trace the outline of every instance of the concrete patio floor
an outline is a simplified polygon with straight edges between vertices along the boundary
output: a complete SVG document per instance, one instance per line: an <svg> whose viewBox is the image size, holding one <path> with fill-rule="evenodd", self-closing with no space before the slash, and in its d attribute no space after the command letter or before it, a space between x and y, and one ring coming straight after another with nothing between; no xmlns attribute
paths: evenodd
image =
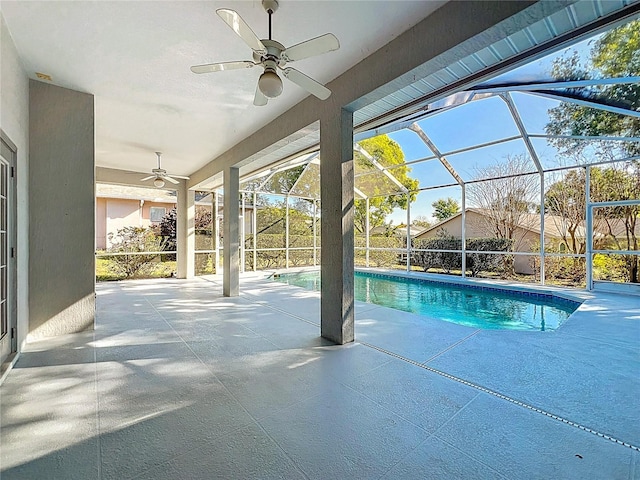
<svg viewBox="0 0 640 480"><path fill-rule="evenodd" d="M319 338L319 294L249 276L242 279L240 298L224 298L219 277L98 283L96 331L31 342L1 387L1 480L18 479L315 479L447 479L451 478L566 479L640 479L640 297L596 293L555 333L480 330L363 303L356 303L356 343L337 347Z"/></svg>

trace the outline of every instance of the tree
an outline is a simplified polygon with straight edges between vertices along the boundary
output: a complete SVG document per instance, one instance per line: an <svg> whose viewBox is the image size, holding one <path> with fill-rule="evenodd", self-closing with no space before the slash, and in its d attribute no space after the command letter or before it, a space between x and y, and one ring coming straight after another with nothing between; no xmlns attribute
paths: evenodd
<svg viewBox="0 0 640 480"><path fill-rule="evenodd" d="M431 222L430 222L428 217L424 215L418 215L414 219L413 218L412 225L420 227L427 228L431 227Z"/></svg>
<svg viewBox="0 0 640 480"><path fill-rule="evenodd" d="M585 181L585 172L583 168L579 170L572 170L565 174L563 178L551 184L545 195L545 213L549 216L547 221L553 223L560 235L562 242L567 246L569 253L581 254L585 253L586 245L584 235L585 209L586 202Z"/></svg>
<svg viewBox="0 0 640 480"><path fill-rule="evenodd" d="M482 210L481 218L479 227L485 231L487 236L509 240L517 251L529 228L533 227L534 207L534 199L538 191L538 176L530 174L533 164L526 156L508 156L505 160L483 168L477 168L475 175L476 180L492 179L469 184L467 188L467 194L470 204ZM505 271L513 274L513 260L512 256L505 256Z"/></svg>
<svg viewBox="0 0 640 480"><path fill-rule="evenodd" d="M460 206L454 198L449 197L445 199L439 199L433 202L431 206L435 209L433 215L439 222L451 217L460 211Z"/></svg>
<svg viewBox="0 0 640 480"><path fill-rule="evenodd" d="M263 190L270 193L279 194L285 194L289 193L304 170L307 165L301 165L296 167L274 173L266 182L263 187Z"/></svg>
<svg viewBox="0 0 640 480"><path fill-rule="evenodd" d="M640 76L640 20L636 20L611 30L595 41L587 59L583 62L577 53L559 59L554 62L551 73L556 79L567 80L636 76ZM640 118L618 114L573 103L567 102L549 110L550 120L546 127L546 133L556 135L606 135L635 137L640 136ZM640 110L640 84L635 83L591 87L587 95L597 98L603 98L612 103L624 106L635 111ZM601 145L595 155L608 155L622 153L627 156L640 154L640 142L608 142ZM588 146L588 142L567 138L555 138L548 141L565 154L573 155L584 150Z"/></svg>
<svg viewBox="0 0 640 480"><path fill-rule="evenodd" d="M585 253L586 247L584 230L585 226L586 181L584 169L570 171L550 186L545 195L545 210L551 217L570 253ZM599 249L638 250L637 226L639 223L640 207L636 204L595 208L593 216L594 248ZM640 198L640 163L633 162L628 165L622 166L614 164L605 168L599 167L591 167L591 201L596 202L623 200ZM624 259L629 281L638 283L638 263L636 255L627 255Z"/></svg>
<svg viewBox="0 0 640 480"><path fill-rule="evenodd" d="M169 251L176 251L177 247L177 210L174 208L165 214L157 228L157 233L164 241L164 250ZM211 209L201 205L197 205L195 209L195 229L197 234L212 234L212 224L213 218Z"/></svg>
<svg viewBox="0 0 640 480"><path fill-rule="evenodd" d="M583 62L577 54L557 60L553 65L552 74L558 79L580 79L640 76L640 20L635 20L605 33L594 43L587 59ZM623 115L571 103L563 103L549 111L550 121L545 127L548 134L636 137L640 135L640 118L628 115ZM606 201L636 199L640 198L640 167L637 161L624 166L613 166L602 169L592 168L592 182L591 201ZM636 228L640 207L635 205L601 208L594 210L594 221L599 221L603 225L605 237L619 250L638 250L638 242ZM600 142L594 152L586 149L590 143L568 138L549 139L564 155L575 156L587 153L601 159L612 160L640 154L640 142ZM591 88L589 95L636 111L640 111L640 84L635 83L608 85ZM624 255L629 281L638 282L638 255ZM620 224L624 226L624 234L617 231Z"/></svg>
<svg viewBox="0 0 640 480"><path fill-rule="evenodd" d="M149 228L131 226L118 229L116 233L109 233L108 237L111 245L108 250L109 253L118 253L110 258L109 266L116 274L123 275L128 278L145 274L152 268L153 264L157 257L156 253L146 254L143 252L158 252L164 250L164 242L161 238L156 236L153 231ZM134 253L130 255L126 255L126 253Z"/></svg>
<svg viewBox="0 0 640 480"><path fill-rule="evenodd" d="M354 151L354 159L356 176L356 187L369 197L369 223L370 229L384 225L387 217L395 208L407 209L408 203L415 201L419 184L418 180L408 177L412 169L404 164L404 154L399 144L386 135L381 135L372 138L360 141L360 145L377 162L384 167L396 167L389 171L405 188L410 191L409 195L400 192L401 188L396 185L362 154ZM357 232L365 234L367 212L365 200L356 200L354 211L354 225Z"/></svg>

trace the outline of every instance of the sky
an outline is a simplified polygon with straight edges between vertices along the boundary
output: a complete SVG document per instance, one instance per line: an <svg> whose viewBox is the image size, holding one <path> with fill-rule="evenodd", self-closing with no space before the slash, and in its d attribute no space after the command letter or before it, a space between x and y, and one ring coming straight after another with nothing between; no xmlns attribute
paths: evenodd
<svg viewBox="0 0 640 480"><path fill-rule="evenodd" d="M476 145L519 135L518 130L504 101L495 96L471 102L417 122L443 154ZM528 155L526 146L520 138L509 142L468 152L446 155L447 160L465 181L472 179L477 173L476 169L486 167L504 159L509 155ZM553 60L572 51L577 51L584 59L588 55L596 36L532 62L484 83L494 83L551 79L550 73ZM549 119L548 110L557 106L561 102L525 93L513 93L512 97L528 134L544 134L546 125ZM456 183L439 161L435 159L412 165L409 175L420 182L420 188ZM433 222L433 202L442 198L452 197L461 203L461 188L456 186L420 192L416 201L411 204L411 217L424 216ZM407 162L434 156L433 152L424 144L417 134L409 130L401 130L388 135L402 147ZM557 150L544 139L531 140L544 168L558 166ZM407 220L407 211L396 208L386 219L396 225L405 224ZM533 172L536 168L531 162Z"/></svg>

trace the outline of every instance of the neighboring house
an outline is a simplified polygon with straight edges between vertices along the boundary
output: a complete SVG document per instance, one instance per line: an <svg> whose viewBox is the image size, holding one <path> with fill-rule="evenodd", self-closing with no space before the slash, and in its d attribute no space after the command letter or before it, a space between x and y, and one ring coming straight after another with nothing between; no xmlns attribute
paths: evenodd
<svg viewBox="0 0 640 480"><path fill-rule="evenodd" d="M96 249L101 251L110 247L109 233L115 234L121 228L134 226L146 228L159 224L167 213L176 206L177 200L174 191L153 188L133 187L105 184L96 184ZM253 206L245 203L245 221L240 226L244 226L243 234L248 235L253 234ZM212 207L212 193L196 199L196 205L207 207ZM222 228L223 203L221 199L218 208L218 216L220 228ZM197 241L196 249L206 249L212 247Z"/></svg>
<svg viewBox="0 0 640 480"><path fill-rule="evenodd" d="M521 214L519 224L516 228L513 238L514 242L513 251L520 252L538 251L540 243L540 214ZM464 211L466 215L465 238L494 238L495 234L491 227L491 218L486 210L478 208L468 208ZM462 238L462 211L434 225L415 237L415 240L433 238L443 233L456 238ZM545 218L545 245L552 245L560 250L563 236L561 230L565 227L561 217L548 215ZM514 259L514 268L516 273L533 274L534 270L531 266L533 256L523 255L516 255ZM584 238L584 228L577 233L579 237Z"/></svg>
<svg viewBox="0 0 640 480"><path fill-rule="evenodd" d="M177 200L174 192L158 189L134 187L125 187L116 185L96 184L96 250L102 250L110 247L109 234L114 234L120 229L131 226L142 227L149 227L160 222L167 212L175 207Z"/></svg>
<svg viewBox="0 0 640 480"><path fill-rule="evenodd" d="M402 238L404 240L406 237L406 232L407 228L405 224L396 226L384 225L375 227L370 230L370 236L386 236L390 233L395 236ZM410 225L409 230L412 239L423 233L427 228L415 225Z"/></svg>
<svg viewBox="0 0 640 480"><path fill-rule="evenodd" d="M540 243L541 219L540 214L521 214L514 236L513 251L520 252L538 251ZM545 215L544 226L546 251L570 252L571 248L565 243L565 239L569 239L567 232L567 220L561 216L551 215ZM495 234L491 226L491 218L487 210L476 208L466 208L466 215L465 237L469 239L474 238L494 238ZM455 215L430 227L423 232L415 236L415 240L433 238L443 233L458 238L462 237L462 212ZM606 248L611 242L608 227L603 221L594 220L594 240L596 248ZM514 259L514 266L516 273L529 274L535 273L531 266L533 256L523 255L516 255ZM609 224L612 232L615 237L626 242L626 228L622 219L610 219ZM577 242L584 244L585 230L583 226L576 228L575 237ZM640 220L636 226L636 236L640 236Z"/></svg>

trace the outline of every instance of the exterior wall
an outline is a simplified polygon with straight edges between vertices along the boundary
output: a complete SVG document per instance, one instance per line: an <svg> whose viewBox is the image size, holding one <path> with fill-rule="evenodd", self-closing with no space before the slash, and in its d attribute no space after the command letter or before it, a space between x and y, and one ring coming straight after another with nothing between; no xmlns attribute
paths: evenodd
<svg viewBox="0 0 640 480"><path fill-rule="evenodd" d="M486 221L483 216L473 211L466 211L466 222L465 235L467 239L474 238L493 237L493 234L488 227ZM446 234L459 238L462 236L462 216L460 215L442 223L440 227L429 231L415 238L418 239L434 238L442 228L448 233ZM515 235L516 241L514 247L514 251L525 252L531 251L534 246L538 244L540 239L539 234L529 230L518 228ZM530 265L531 256L516 255L514 259L514 268L516 273L527 274L531 274L535 273Z"/></svg>
<svg viewBox="0 0 640 480"><path fill-rule="evenodd" d="M106 222L107 248L111 244L108 237L110 233L115 233L120 229L130 226L141 226L140 200L118 199L107 199L106 206Z"/></svg>
<svg viewBox="0 0 640 480"><path fill-rule="evenodd" d="M29 266L29 339L75 332L93 328L95 315L95 222L94 99L91 95L31 80L29 84Z"/></svg>
<svg viewBox="0 0 640 480"><path fill-rule="evenodd" d="M110 246L109 235L111 233L115 234L119 229L132 226L148 228L153 225L150 218L150 212L152 207L158 207L163 208L168 212L175 207L175 203L142 201L137 199L96 198L96 249L105 249Z"/></svg>
<svg viewBox="0 0 640 480"><path fill-rule="evenodd" d="M107 203L106 199L102 198L96 198L96 239L95 246L96 250L102 250L106 249L107 241L107 218L106 213L107 207Z"/></svg>
<svg viewBox="0 0 640 480"><path fill-rule="evenodd" d="M17 265L17 296L16 300L17 316L17 343L19 352L26 340L29 324L29 189L29 80L24 70L4 19L0 10L0 127L3 131L17 147L16 181L17 185L17 214L16 223L17 243L16 247Z"/></svg>

